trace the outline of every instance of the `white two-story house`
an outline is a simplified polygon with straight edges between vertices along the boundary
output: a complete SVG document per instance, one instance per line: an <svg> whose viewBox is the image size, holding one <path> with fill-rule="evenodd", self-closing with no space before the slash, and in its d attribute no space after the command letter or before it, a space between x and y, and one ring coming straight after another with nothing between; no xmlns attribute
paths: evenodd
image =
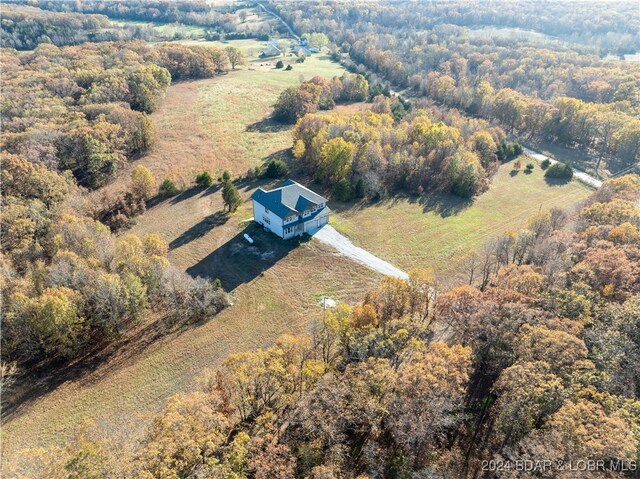
<svg viewBox="0 0 640 479"><path fill-rule="evenodd" d="M294 181L289 179L279 188L267 191L260 187L252 196L254 220L262 225L268 230L285 239L300 235L304 233L312 234L320 228L328 223L330 209L326 206L327 200L323 197Z"/></svg>

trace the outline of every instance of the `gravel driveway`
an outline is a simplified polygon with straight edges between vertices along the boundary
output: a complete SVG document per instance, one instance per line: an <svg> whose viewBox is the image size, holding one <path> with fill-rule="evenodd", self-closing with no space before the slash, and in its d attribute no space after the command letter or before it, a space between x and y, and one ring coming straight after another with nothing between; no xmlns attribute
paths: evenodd
<svg viewBox="0 0 640 479"><path fill-rule="evenodd" d="M602 181L584 172L574 169L573 176L579 181L583 183L596 189L600 188L602 185ZM524 147L523 150L527 155L539 161L549 160L551 164L557 163L557 160Z"/></svg>
<svg viewBox="0 0 640 479"><path fill-rule="evenodd" d="M341 234L329 225L325 225L312 236L314 238L333 247L342 254L386 276L393 276L404 279L408 279L408 274L365 250L354 245L348 238Z"/></svg>

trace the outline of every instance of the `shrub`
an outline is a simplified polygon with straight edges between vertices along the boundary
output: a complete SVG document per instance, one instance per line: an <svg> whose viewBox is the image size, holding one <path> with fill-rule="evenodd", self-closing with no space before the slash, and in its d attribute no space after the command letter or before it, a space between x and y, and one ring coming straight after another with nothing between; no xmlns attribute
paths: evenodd
<svg viewBox="0 0 640 479"><path fill-rule="evenodd" d="M223 182L226 182L230 180L231 178L231 174L226 170L224 170L224 171L221 178Z"/></svg>
<svg viewBox="0 0 640 479"><path fill-rule="evenodd" d="M213 182L213 179L209 173L205 171L201 173L196 176L196 182L197 186L207 188L211 186Z"/></svg>
<svg viewBox="0 0 640 479"><path fill-rule="evenodd" d="M288 173L288 168L285 162L281 160L276 159L269 161L266 171L266 176L270 178L279 178L284 176Z"/></svg>
<svg viewBox="0 0 640 479"><path fill-rule="evenodd" d="M557 162L549 166L545 173L545 177L552 178L567 179L571 179L573 175L573 171L571 167L566 164L561 162Z"/></svg>
<svg viewBox="0 0 640 479"><path fill-rule="evenodd" d="M356 183L354 191L354 196L357 198L364 198L366 194L366 190L365 183L363 178L359 178L357 182Z"/></svg>
<svg viewBox="0 0 640 479"><path fill-rule="evenodd" d="M391 106L391 111L393 116L396 121L399 121L403 119L406 113L406 110L403 104L400 100L396 100L398 101L393 102Z"/></svg>
<svg viewBox="0 0 640 479"><path fill-rule="evenodd" d="M512 144L512 151L515 158L523 153L523 147L517 142L516 142Z"/></svg>
<svg viewBox="0 0 640 479"><path fill-rule="evenodd" d="M546 170L551 164L550 160L547 158L545 158L541 163L540 165L543 170Z"/></svg>
<svg viewBox="0 0 640 479"><path fill-rule="evenodd" d="M282 69L284 66L283 62L281 61L283 60L278 60L278 61L275 66L276 69Z"/></svg>
<svg viewBox="0 0 640 479"><path fill-rule="evenodd" d="M526 169L530 171L532 171L533 170L535 166L534 162L531 162L531 161L526 164Z"/></svg>
<svg viewBox="0 0 640 479"><path fill-rule="evenodd" d="M289 64L285 69L287 71L289 71L293 69L292 65Z"/></svg>
<svg viewBox="0 0 640 479"><path fill-rule="evenodd" d="M499 145L497 151L497 155L498 159L502 162L508 161L519 156L523 151L522 147L518 142L512 143L508 143L504 140L502 140Z"/></svg>
<svg viewBox="0 0 640 479"><path fill-rule="evenodd" d="M111 228L112 232L116 232L124 229L129 227L131 223L131 219L121 212L119 212L105 220L105 224Z"/></svg>
<svg viewBox="0 0 640 479"><path fill-rule="evenodd" d="M333 197L338 201L344 202L349 201L352 197L352 188L350 182L345 178L344 178L337 182L333 190Z"/></svg>
<svg viewBox="0 0 640 479"><path fill-rule="evenodd" d="M173 181L169 179L165 179L161 184L159 188L159 194L164 197L170 197L175 195L178 193L178 189Z"/></svg>
<svg viewBox="0 0 640 479"><path fill-rule="evenodd" d="M131 174L131 190L133 195L140 199L145 200L151 197L155 188L155 180L149 169L141 165L137 165L133 170Z"/></svg>
<svg viewBox="0 0 640 479"><path fill-rule="evenodd" d="M222 191L223 200L225 205L229 210L229 212L235 212L242 202L242 198L239 192L230 180L226 180L224 184Z"/></svg>

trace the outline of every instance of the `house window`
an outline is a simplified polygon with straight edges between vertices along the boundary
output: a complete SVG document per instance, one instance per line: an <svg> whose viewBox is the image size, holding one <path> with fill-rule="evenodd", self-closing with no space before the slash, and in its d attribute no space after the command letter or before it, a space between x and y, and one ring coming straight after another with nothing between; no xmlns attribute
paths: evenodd
<svg viewBox="0 0 640 479"><path fill-rule="evenodd" d="M266 216L262 216L264 217L262 219L264 223L269 224L270 224L270 219Z"/></svg>
<svg viewBox="0 0 640 479"><path fill-rule="evenodd" d="M284 229L284 233L287 234L291 233L292 231L293 233L294 228L292 227L288 227Z"/></svg>

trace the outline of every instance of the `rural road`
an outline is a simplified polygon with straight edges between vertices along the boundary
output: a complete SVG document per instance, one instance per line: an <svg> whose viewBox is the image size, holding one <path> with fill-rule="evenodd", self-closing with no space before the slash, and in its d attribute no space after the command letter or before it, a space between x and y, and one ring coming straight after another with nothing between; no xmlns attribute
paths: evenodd
<svg viewBox="0 0 640 479"><path fill-rule="evenodd" d="M602 185L602 181L586 173L574 169L574 178L583 183L596 189L600 188ZM546 159L550 161L550 163L557 163L557 160L536 152L525 147L523 147L524 153L533 158L539 161L542 161Z"/></svg>
<svg viewBox="0 0 640 479"><path fill-rule="evenodd" d="M408 274L365 250L354 245L348 238L341 234L329 225L325 225L313 235L313 238L331 246L337 250L342 254L384 275L397 277L405 280L409 278Z"/></svg>
<svg viewBox="0 0 640 479"><path fill-rule="evenodd" d="M288 30L291 35L299 42L300 42L300 37L297 35L295 33L288 23L278 15L274 12L266 8L262 3L258 3L258 4L265 12L266 13L274 17L280 21Z"/></svg>

